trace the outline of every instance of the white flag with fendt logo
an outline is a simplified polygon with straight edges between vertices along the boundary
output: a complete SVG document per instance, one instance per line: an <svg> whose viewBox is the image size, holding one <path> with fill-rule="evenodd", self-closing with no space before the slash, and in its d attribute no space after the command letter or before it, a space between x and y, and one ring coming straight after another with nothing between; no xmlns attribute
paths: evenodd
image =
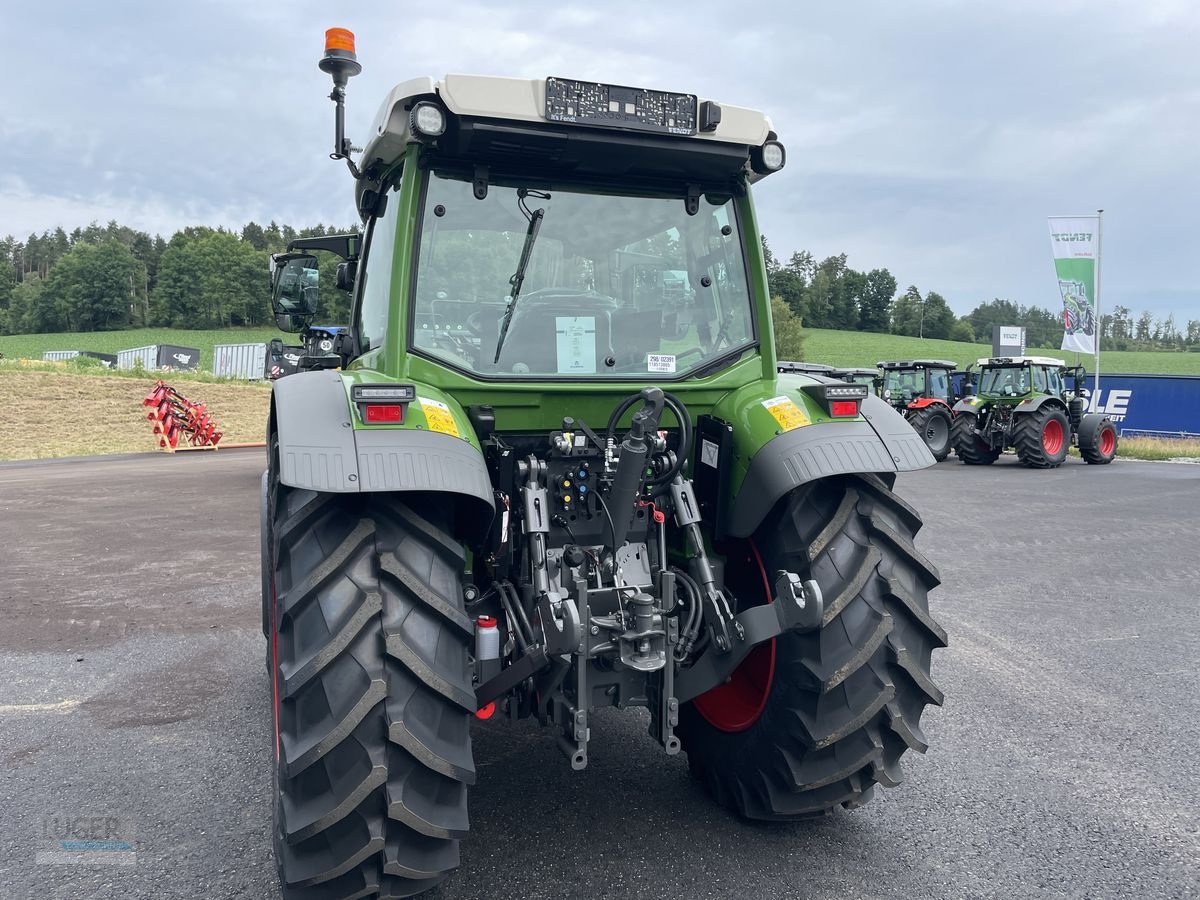
<svg viewBox="0 0 1200 900"><path fill-rule="evenodd" d="M1064 334L1061 349L1090 354L1096 354L1097 311L1096 278L1099 250L1099 216L1082 217L1051 217L1049 223L1056 274L1063 305Z"/></svg>

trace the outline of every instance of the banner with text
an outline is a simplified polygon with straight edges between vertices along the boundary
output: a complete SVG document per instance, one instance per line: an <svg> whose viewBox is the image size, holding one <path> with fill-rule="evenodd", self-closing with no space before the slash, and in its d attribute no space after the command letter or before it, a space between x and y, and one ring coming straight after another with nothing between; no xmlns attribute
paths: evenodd
<svg viewBox="0 0 1200 900"><path fill-rule="evenodd" d="M1053 217L1048 220L1057 279L1063 304L1064 335L1061 349L1090 354L1096 354L1098 319L1096 309L1095 276L1098 254L1098 216L1082 217Z"/></svg>

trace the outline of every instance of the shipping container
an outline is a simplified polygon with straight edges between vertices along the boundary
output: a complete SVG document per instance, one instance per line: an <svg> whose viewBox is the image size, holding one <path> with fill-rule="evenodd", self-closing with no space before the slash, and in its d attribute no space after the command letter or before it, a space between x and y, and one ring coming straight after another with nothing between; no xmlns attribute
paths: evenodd
<svg viewBox="0 0 1200 900"><path fill-rule="evenodd" d="M118 351L117 357L117 368L124 370L137 368L137 362L140 361L141 367L147 370L157 369L159 348L157 344L148 346Z"/></svg>
<svg viewBox="0 0 1200 900"><path fill-rule="evenodd" d="M200 357L200 349L172 345L158 345L157 366L161 369L167 368L175 370L192 371L198 368Z"/></svg>
<svg viewBox="0 0 1200 900"><path fill-rule="evenodd" d="M213 350L213 374L217 376L250 380L261 380L265 377L267 368L267 343L239 344L216 345Z"/></svg>
<svg viewBox="0 0 1200 900"><path fill-rule="evenodd" d="M76 357L81 354L79 350L59 350L57 351L45 351L43 354L43 361L64 361Z"/></svg>

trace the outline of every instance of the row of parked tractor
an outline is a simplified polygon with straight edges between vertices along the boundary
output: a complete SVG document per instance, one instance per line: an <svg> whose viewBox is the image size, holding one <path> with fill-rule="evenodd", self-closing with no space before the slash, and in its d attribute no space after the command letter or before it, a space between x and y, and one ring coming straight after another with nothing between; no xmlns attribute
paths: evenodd
<svg viewBox="0 0 1200 900"><path fill-rule="evenodd" d="M1061 465L1073 445L1088 464L1109 464L1117 453L1118 434L1109 416L1087 412L1088 392L1084 385L1085 372L1083 366L1068 366L1063 360L1037 356L983 358L962 370L952 361L927 359L880 361L875 368L840 368L812 363L780 362L780 372L801 372L865 385L904 415L940 463L952 452L966 465L991 465L1007 449L1014 449L1021 463L1032 468L1053 468Z"/></svg>

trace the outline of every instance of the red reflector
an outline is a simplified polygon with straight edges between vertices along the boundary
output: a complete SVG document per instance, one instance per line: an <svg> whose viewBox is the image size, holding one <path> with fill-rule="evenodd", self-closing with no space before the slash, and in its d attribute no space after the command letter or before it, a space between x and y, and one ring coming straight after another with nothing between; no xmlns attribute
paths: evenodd
<svg viewBox="0 0 1200 900"><path fill-rule="evenodd" d="M858 413L858 405L857 401L851 400L834 400L830 402L830 415L833 417L855 417Z"/></svg>
<svg viewBox="0 0 1200 900"><path fill-rule="evenodd" d="M494 701L493 701L478 709L475 714L476 717L482 720L490 719L495 714L496 705Z"/></svg>
<svg viewBox="0 0 1200 900"><path fill-rule="evenodd" d="M366 404L364 420L367 424L392 423L403 423L403 407L399 405Z"/></svg>

